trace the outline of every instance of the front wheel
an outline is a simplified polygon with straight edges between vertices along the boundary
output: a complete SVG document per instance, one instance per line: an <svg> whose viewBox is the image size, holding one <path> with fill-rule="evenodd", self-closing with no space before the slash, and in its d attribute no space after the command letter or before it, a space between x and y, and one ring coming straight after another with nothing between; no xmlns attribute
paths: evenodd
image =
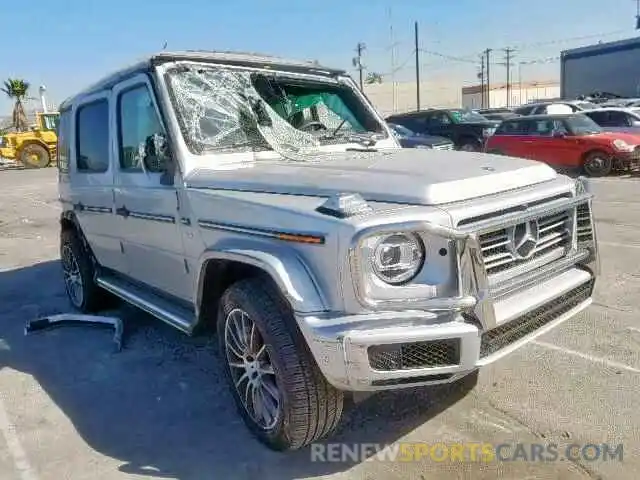
<svg viewBox="0 0 640 480"><path fill-rule="evenodd" d="M600 151L594 151L587 154L584 160L583 167L585 172L588 176L595 177L607 176L612 171L613 163L611 156L604 152Z"/></svg>
<svg viewBox="0 0 640 480"><path fill-rule="evenodd" d="M270 448L278 451L299 449L331 433L336 427L341 416L343 405L343 394L328 383L321 373L298 329L289 307L277 293L265 286L265 282L257 279L246 279L233 284L223 295L220 304L217 329L221 355L224 359L226 375L239 411L246 425L261 442Z"/></svg>
<svg viewBox="0 0 640 480"><path fill-rule="evenodd" d="M49 151L41 145L33 143L24 146L20 151L18 157L21 164L26 168L44 168L48 166L50 162L50 158Z"/></svg>

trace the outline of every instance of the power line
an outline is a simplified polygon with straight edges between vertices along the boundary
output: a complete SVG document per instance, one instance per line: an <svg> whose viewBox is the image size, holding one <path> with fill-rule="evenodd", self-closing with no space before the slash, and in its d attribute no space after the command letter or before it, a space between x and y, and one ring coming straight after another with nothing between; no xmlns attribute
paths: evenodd
<svg viewBox="0 0 640 480"><path fill-rule="evenodd" d="M616 30L618 31L605 32L601 33L575 37L570 37L542 42L528 43L517 44L515 45L519 50L523 50L537 47L542 46L554 45L574 41L585 40L597 38L601 38L607 36L611 36L619 34L626 33L628 30Z"/></svg>
<svg viewBox="0 0 640 480"><path fill-rule="evenodd" d="M426 54L436 56L450 60L469 63L476 64L476 61L469 58L462 57L445 54L438 52L422 49L420 49L420 51Z"/></svg>

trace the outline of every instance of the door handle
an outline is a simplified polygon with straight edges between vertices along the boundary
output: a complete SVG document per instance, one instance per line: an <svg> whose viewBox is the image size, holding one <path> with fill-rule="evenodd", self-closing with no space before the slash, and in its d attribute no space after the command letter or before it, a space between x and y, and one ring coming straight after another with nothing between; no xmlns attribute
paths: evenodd
<svg viewBox="0 0 640 480"><path fill-rule="evenodd" d="M80 202L73 204L73 209L76 211L82 211L85 209L84 205Z"/></svg>
<svg viewBox="0 0 640 480"><path fill-rule="evenodd" d="M121 216L125 218L129 216L130 213L126 206L123 206L116 209L116 215Z"/></svg>

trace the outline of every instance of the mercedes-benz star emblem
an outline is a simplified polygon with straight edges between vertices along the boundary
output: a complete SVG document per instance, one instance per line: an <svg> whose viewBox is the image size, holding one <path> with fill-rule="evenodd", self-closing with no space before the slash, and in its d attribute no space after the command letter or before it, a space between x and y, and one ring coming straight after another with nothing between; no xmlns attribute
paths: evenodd
<svg viewBox="0 0 640 480"><path fill-rule="evenodd" d="M511 252L517 259L526 259L531 257L534 253L539 240L539 229L537 220L531 220L524 223L518 224L509 229L509 244Z"/></svg>

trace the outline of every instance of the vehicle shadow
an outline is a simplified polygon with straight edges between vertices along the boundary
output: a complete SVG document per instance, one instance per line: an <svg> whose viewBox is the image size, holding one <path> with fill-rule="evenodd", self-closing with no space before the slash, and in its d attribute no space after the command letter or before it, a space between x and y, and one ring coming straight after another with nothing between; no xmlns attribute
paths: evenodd
<svg viewBox="0 0 640 480"><path fill-rule="evenodd" d="M32 376L72 423L85 442L99 453L123 463L117 469L123 473L143 475L147 478L176 478L182 480L255 477L281 479L307 478L344 471L354 466L354 462L312 462L310 448L286 454L269 451L251 437L237 414L218 364L216 343L208 337L189 338L129 307L119 308L118 313L125 322L124 350L116 353L112 347L110 331L92 327L60 328L24 335L24 322L33 317L71 311L65 295L58 261L50 261L19 269L0 272L0 370L5 366ZM338 431L328 442L389 444L401 438L462 398L467 391L459 385L428 389L415 389L377 395L347 409ZM17 387L9 392L7 409L29 400Z"/></svg>

